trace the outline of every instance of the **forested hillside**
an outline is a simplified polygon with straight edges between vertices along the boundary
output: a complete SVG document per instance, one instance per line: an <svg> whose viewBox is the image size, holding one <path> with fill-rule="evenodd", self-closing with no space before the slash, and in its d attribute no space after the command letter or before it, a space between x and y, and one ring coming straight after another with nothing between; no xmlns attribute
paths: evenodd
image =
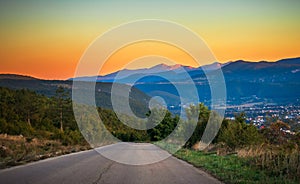
<svg viewBox="0 0 300 184"><path fill-rule="evenodd" d="M9 74L0 74L0 86L15 90L27 89L41 95L45 95L47 97L53 97L56 95L56 91L58 87L63 87L66 92L71 96L72 90L72 81L58 80L47 80L37 79L32 77L19 75ZM129 99L130 105L133 111L139 116L144 116L148 111L148 104L147 104L150 99L146 94L134 87L131 87ZM111 97L112 83L105 83L99 82L95 84L95 96L96 106L107 109L112 109ZM87 85L84 83L91 83L89 82L82 82L80 90L84 92ZM126 89L129 86L125 84L118 84L118 87Z"/></svg>
<svg viewBox="0 0 300 184"><path fill-rule="evenodd" d="M57 88L54 96L48 97L26 89L14 90L6 88L0 87L0 141L1 145L0 150L0 167L5 167L50 157L91 148L85 140L80 131L74 117L72 106L69 92L62 87ZM297 182L300 174L299 160L300 132L289 133L290 126L283 122L279 121L271 123L270 126L259 130L254 125L245 123L245 114L241 114L237 114L234 121L224 120L220 129L211 146L206 149L206 152L221 155L236 154L243 160L251 160L251 162L247 162L248 167L257 169L271 177L279 173L282 180L290 179ZM137 130L126 125L121 122L113 111L108 109L98 108L98 113L102 120L106 128L110 133L121 141L140 142L155 142L164 139L175 129L179 122L179 117L167 111L165 116L161 122L153 128L146 130ZM192 112L200 112L195 130L184 146L188 149L198 149L201 138L205 130L209 116L212 114L217 115L202 104L186 108L187 115L187 119L182 121L183 125L180 130L184 132L191 122L189 117ZM99 126L86 122L87 130L99 130ZM188 152L180 151L177 155L185 159L189 160ZM144 116L159 113L160 109L154 109ZM90 131L89 136L101 138L95 131ZM123 115L129 121L136 121L135 118Z"/></svg>

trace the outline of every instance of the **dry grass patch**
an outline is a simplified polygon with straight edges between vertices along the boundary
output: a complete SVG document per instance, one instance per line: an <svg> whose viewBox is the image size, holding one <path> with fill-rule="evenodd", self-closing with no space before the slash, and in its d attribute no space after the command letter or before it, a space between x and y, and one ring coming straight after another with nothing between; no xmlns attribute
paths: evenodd
<svg viewBox="0 0 300 184"><path fill-rule="evenodd" d="M0 167L1 169L22 164L43 159L70 153L89 149L89 146L83 146L79 145L71 146L64 146L60 141L54 140L50 140L33 138L20 136L13 136L4 134L0 134Z"/></svg>

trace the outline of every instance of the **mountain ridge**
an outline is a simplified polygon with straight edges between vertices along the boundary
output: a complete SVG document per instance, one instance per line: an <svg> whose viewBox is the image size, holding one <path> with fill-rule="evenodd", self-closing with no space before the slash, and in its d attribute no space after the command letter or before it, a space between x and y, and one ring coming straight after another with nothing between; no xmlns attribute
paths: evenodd
<svg viewBox="0 0 300 184"><path fill-rule="evenodd" d="M0 79L12 79L27 80L38 80L40 79L30 76L26 75L16 74L4 73L6 74L0 74Z"/></svg>
<svg viewBox="0 0 300 184"><path fill-rule="evenodd" d="M194 72L198 74L204 71L202 70L209 71L223 68L221 69L225 68L225 72L228 67L237 69L241 69L241 66L243 70L250 69L257 69L271 67L275 65L281 65L281 67L285 66L289 66L294 65L292 66L300 65L300 57L292 58L281 59L277 61L273 62L267 61L260 61L256 62L241 60L231 61L223 63L215 62L211 64L205 65L198 67L194 67L178 64L173 65L159 64L152 67L139 69L127 69L121 70L105 75L92 76L78 77L75 79L85 81L93 81L97 76L97 82L114 82L116 75L118 79L123 79L129 77L130 75L143 74L156 74L168 72L172 71L178 74L185 72L187 72L192 76ZM131 83L125 80L121 80L125 83ZM70 78L67 80L72 80L75 78ZM170 73L173 75L175 73Z"/></svg>
<svg viewBox="0 0 300 184"><path fill-rule="evenodd" d="M178 85L184 89L188 89L187 85L195 85L198 91L200 101L210 105L210 87L206 77L207 72L214 72L215 69L220 69L223 73L227 90L227 103L230 105L235 105L258 102L275 103L279 104L284 103L300 103L300 57L296 58L292 58L282 59L275 62L268 62L264 61L256 62L252 62L240 60L226 63L215 63L208 65L195 68L179 65L172 67L165 65L159 65L155 68L132 70L125 70L125 74L117 80L114 79L119 73L115 73L107 75L101 78L97 78L97 83L107 84L111 85L114 82L119 83L133 87L150 97L159 95L166 100L168 106L179 106L180 97L174 86ZM63 84L70 88L72 87L72 80L58 81L48 81L38 82L35 80L25 80L21 83L17 76L15 80L9 79L1 79L0 73L0 86L5 85L11 88L28 86L39 91L46 92L51 87ZM86 82L91 82L95 77L78 78ZM167 68L167 70L161 70L161 68ZM122 75L122 70L118 72ZM144 70L144 74L139 72ZM153 71L158 72L153 74Z"/></svg>

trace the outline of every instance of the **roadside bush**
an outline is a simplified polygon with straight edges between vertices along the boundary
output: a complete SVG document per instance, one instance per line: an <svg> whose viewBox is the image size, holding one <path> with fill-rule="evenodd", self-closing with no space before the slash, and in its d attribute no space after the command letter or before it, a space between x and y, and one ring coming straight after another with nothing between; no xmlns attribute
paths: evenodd
<svg viewBox="0 0 300 184"><path fill-rule="evenodd" d="M286 130L290 130L290 126L287 124L281 121L277 121L277 122L271 124L269 128L266 128L261 131L262 134L269 143L274 144L280 145L285 144L288 142L291 137L293 137L293 136L283 131Z"/></svg>
<svg viewBox="0 0 300 184"><path fill-rule="evenodd" d="M264 139L263 138L259 132L256 127L250 124L246 124L242 117L240 117L244 115L242 114L236 116L236 121L228 122L227 127L222 128L220 133L218 137L218 142L224 142L227 146L233 150L237 149L235 148L240 148L248 146L255 145L262 143Z"/></svg>

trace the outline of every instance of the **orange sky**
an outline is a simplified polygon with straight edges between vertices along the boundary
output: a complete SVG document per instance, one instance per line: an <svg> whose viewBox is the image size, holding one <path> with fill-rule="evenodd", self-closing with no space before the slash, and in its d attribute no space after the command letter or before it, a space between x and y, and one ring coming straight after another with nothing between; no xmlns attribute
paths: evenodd
<svg viewBox="0 0 300 184"><path fill-rule="evenodd" d="M107 30L122 23L140 19L163 19L177 22L196 32L208 45L219 62L224 62L242 59L250 61L258 61L262 60L275 61L280 59L300 56L300 25L299 21L300 15L298 9L300 2L292 0L282 1L278 0L243 2L233 0L224 2L220 0L211 2L201 1L166 1L162 3L156 0L152 2L146 1L107 1L75 1L71 3L67 1L46 1L40 2L29 0L30 1L0 2L0 38L1 42L0 49L0 73L13 73L29 75L46 79L66 79L73 76L79 59L91 42ZM193 60L182 51L169 45L145 42L129 46L120 50L111 57L102 70L103 74L109 73L122 68L127 63L136 58L146 55L162 55L184 65L193 65ZM159 63L159 61L144 63L138 63L130 68L146 68Z"/></svg>

